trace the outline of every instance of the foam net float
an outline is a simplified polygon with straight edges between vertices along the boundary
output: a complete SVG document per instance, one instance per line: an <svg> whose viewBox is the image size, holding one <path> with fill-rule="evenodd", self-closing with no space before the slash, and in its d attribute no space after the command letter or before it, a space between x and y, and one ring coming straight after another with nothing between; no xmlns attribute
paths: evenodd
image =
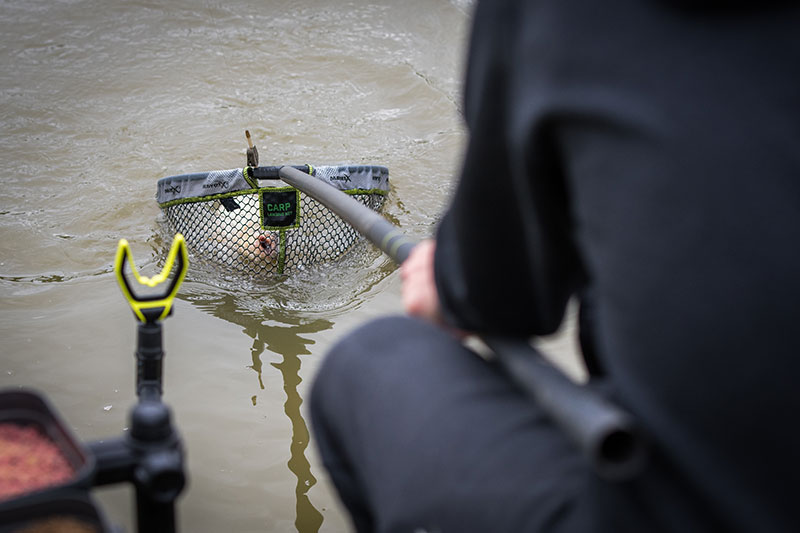
<svg viewBox="0 0 800 533"><path fill-rule="evenodd" d="M347 252L361 237L355 229L317 201L279 179L279 166L266 167L251 167L171 176L159 179L156 199L167 221L174 231L183 234L190 252L199 258L223 265L229 269L253 275L283 274L312 265L337 259ZM331 166L300 165L294 167L342 191L375 211L381 211L389 188L389 171L385 166L343 164Z"/></svg>

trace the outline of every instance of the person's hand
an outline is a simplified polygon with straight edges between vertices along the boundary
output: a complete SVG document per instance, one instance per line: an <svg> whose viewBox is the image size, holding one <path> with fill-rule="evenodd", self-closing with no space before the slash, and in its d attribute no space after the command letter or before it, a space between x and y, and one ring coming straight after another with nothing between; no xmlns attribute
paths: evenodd
<svg viewBox="0 0 800 533"><path fill-rule="evenodd" d="M402 298L405 311L410 315L425 319L434 323L441 324L442 320L438 295L434 279L434 254L436 245L434 240L425 240L415 246L408 257L401 266L400 273L403 284L402 289Z"/></svg>

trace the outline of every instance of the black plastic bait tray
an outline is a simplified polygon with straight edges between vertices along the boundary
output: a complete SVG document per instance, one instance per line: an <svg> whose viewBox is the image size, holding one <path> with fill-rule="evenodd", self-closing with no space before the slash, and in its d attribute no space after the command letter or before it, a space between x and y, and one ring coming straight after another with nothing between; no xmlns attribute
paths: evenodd
<svg viewBox="0 0 800 533"><path fill-rule="evenodd" d="M35 501L0 511L0 533L50 533L59 532L82 533L116 533L121 531L110 526L107 519L98 506L86 491L74 490L65 490L46 498L40 498Z"/></svg>
<svg viewBox="0 0 800 533"><path fill-rule="evenodd" d="M0 513L6 510L47 501L66 491L89 491L95 467L94 457L82 443L75 437L44 396L32 389L0 389ZM0 518L0 528L4 524Z"/></svg>

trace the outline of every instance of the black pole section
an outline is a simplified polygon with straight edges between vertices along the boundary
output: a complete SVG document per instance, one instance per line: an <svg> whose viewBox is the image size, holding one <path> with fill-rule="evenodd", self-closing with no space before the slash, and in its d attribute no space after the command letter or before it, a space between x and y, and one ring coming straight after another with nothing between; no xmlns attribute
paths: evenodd
<svg viewBox="0 0 800 533"><path fill-rule="evenodd" d="M164 354L162 340L162 329L161 322L139 322L137 330L137 349L136 353L137 367L137 379L136 386L137 396L142 400L160 398L162 393L162 363Z"/></svg>
<svg viewBox="0 0 800 533"><path fill-rule="evenodd" d="M134 452L138 458L132 478L136 490L137 528L139 532L158 533L174 533L176 529L174 502L185 486L185 475L183 467L183 454L181 442L171 423L170 410L161 401L139 401L131 413L131 429L127 444Z"/></svg>
<svg viewBox="0 0 800 533"><path fill-rule="evenodd" d="M646 453L631 416L614 405L593 390L576 384L552 365L532 345L515 338L511 339L494 336L482 336L483 342L494 352L512 380L524 391L536 400L537 404L557 422L561 428L582 451L592 464L599 475L609 480L622 480L629 479L638 474L646 463Z"/></svg>
<svg viewBox="0 0 800 533"><path fill-rule="evenodd" d="M88 446L95 457L96 467L92 484L98 486L129 482L133 483L135 491L137 530L142 533L172 533L176 531L175 501L185 486L184 455L181 440L171 421L170 409L159 400L144 400L137 403L130 412L130 432L122 437L92 442Z"/></svg>
<svg viewBox="0 0 800 533"><path fill-rule="evenodd" d="M608 479L618 481L632 478L640 472L646 462L644 445L630 415L612 404L592 389L575 383L541 357L525 340L492 337L483 340L495 353L495 359L515 383L527 394L534 398L556 424L560 426L589 460L598 474ZM399 264L403 262L416 244L380 215L340 191L313 177L292 167L281 167L279 174L281 179L323 204L351 225L382 251Z"/></svg>

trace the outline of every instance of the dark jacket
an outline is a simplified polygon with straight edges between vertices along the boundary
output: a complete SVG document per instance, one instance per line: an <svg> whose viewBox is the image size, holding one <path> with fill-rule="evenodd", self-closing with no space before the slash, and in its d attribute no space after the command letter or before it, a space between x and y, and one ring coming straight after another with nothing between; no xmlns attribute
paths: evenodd
<svg viewBox="0 0 800 533"><path fill-rule="evenodd" d="M561 323L569 298L588 292L592 295L592 333L598 358L619 401L636 415L654 443L653 468L641 480L625 486L598 485L597 524L608 523L636 512L666 530L800 531L796 497L800 481L800 335L800 109L800 9L793 4L737 3L735 7L637 0L590 1L586 0L519 1L493 0L477 6L464 101L470 137L461 183L437 233L436 280L446 316L455 325L476 331L537 335L552 333Z"/></svg>

